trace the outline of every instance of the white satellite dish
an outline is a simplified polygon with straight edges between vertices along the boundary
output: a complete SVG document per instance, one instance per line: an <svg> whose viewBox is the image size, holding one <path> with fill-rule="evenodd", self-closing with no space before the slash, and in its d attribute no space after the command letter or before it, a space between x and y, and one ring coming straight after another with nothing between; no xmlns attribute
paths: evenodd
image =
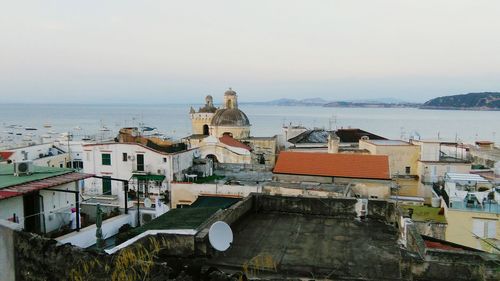
<svg viewBox="0 0 500 281"><path fill-rule="evenodd" d="M152 200L148 198L145 198L144 201L144 206L147 208L151 208L152 204Z"/></svg>
<svg viewBox="0 0 500 281"><path fill-rule="evenodd" d="M222 221L217 221L210 227L209 234L209 242L213 248L219 251L226 251L230 246L233 241L233 234L231 229L229 225Z"/></svg>

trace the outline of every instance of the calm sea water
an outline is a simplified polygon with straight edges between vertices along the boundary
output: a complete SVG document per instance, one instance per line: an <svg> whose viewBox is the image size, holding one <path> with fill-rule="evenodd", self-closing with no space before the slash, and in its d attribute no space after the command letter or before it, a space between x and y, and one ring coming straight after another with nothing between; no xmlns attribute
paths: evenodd
<svg viewBox="0 0 500 281"><path fill-rule="evenodd" d="M500 144L500 111L465 111L443 110L423 110L410 108L341 108L241 105L240 107L248 116L252 124L252 136L266 136L280 134L282 125L291 123L303 125L307 127L338 128L357 127L390 138L398 139L402 137L407 138L412 135L427 139L438 139L454 140L457 138L465 142L472 142L476 140L493 140ZM9 125L19 125L37 128L37 131L31 131L36 136L46 134L49 130L60 133L69 131L76 135L95 135L103 125L112 130L108 135L115 135L118 129L125 126L137 126L140 121L148 126L157 127L159 131L175 139L187 136L191 131L189 112L190 105L100 105L0 104L0 137L6 139ZM52 125L51 129L43 128L44 124ZM15 129L24 134L29 133L23 129Z"/></svg>

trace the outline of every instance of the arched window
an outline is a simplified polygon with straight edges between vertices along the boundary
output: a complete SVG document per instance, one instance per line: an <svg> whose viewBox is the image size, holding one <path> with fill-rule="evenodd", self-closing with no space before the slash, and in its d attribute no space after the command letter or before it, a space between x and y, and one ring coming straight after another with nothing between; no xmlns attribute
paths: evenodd
<svg viewBox="0 0 500 281"><path fill-rule="evenodd" d="M206 123L204 126L203 124L203 135L209 135L209 127Z"/></svg>
<svg viewBox="0 0 500 281"><path fill-rule="evenodd" d="M211 159L213 162L214 163L218 163L218 160L216 156L212 154L210 154L206 156L207 159Z"/></svg>

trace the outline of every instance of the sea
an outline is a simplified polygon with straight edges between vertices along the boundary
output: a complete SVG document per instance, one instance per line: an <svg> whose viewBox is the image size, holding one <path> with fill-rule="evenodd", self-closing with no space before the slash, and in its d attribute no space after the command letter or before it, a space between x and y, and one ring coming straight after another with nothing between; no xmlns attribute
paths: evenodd
<svg viewBox="0 0 500 281"><path fill-rule="evenodd" d="M250 133L254 136L269 136L281 134L283 125L301 125L308 128L334 129L339 128L359 128L390 139L437 139L470 143L479 140L490 140L500 143L500 111L427 110L414 108L338 108L315 106L281 106L241 104L239 108L246 113L252 125ZM10 141L19 141L27 136L36 141L49 134L55 137L61 133L70 133L76 139L86 136L103 139L115 136L120 128L125 127L142 125L155 128L164 135L175 140L191 135L191 124L189 114L190 106L197 108L201 105L181 104L127 105L111 104L0 104L0 147Z"/></svg>

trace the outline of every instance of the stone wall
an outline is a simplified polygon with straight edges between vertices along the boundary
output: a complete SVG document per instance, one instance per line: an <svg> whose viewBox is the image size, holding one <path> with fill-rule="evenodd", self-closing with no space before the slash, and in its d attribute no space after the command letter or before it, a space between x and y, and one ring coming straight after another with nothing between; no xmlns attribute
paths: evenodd
<svg viewBox="0 0 500 281"><path fill-rule="evenodd" d="M446 229L448 225L444 223L428 222L418 222L414 221L414 224L416 228L421 235L424 235L432 237L443 240L447 240L445 238Z"/></svg>
<svg viewBox="0 0 500 281"><path fill-rule="evenodd" d="M355 217L357 214L355 209L356 199L346 198L327 198L305 197L297 197L275 196L259 194L254 194L254 211L272 211L292 213L298 213L312 215L341 216L344 217Z"/></svg>
<svg viewBox="0 0 500 281"><path fill-rule="evenodd" d="M177 276L198 274L201 270L200 259L192 258L194 251L194 237L184 235L159 235L152 237L145 237L133 245L122 250L112 255L82 249L69 244L59 245L55 240L47 239L31 233L15 232L14 236L16 280L39 281L55 281L62 280L69 281L92 280L100 281L109 280L117 281L138 280L176 280ZM186 270L195 270L195 273L187 273ZM10 281L14 279L1 279ZM167 279L169 275L173 279Z"/></svg>

